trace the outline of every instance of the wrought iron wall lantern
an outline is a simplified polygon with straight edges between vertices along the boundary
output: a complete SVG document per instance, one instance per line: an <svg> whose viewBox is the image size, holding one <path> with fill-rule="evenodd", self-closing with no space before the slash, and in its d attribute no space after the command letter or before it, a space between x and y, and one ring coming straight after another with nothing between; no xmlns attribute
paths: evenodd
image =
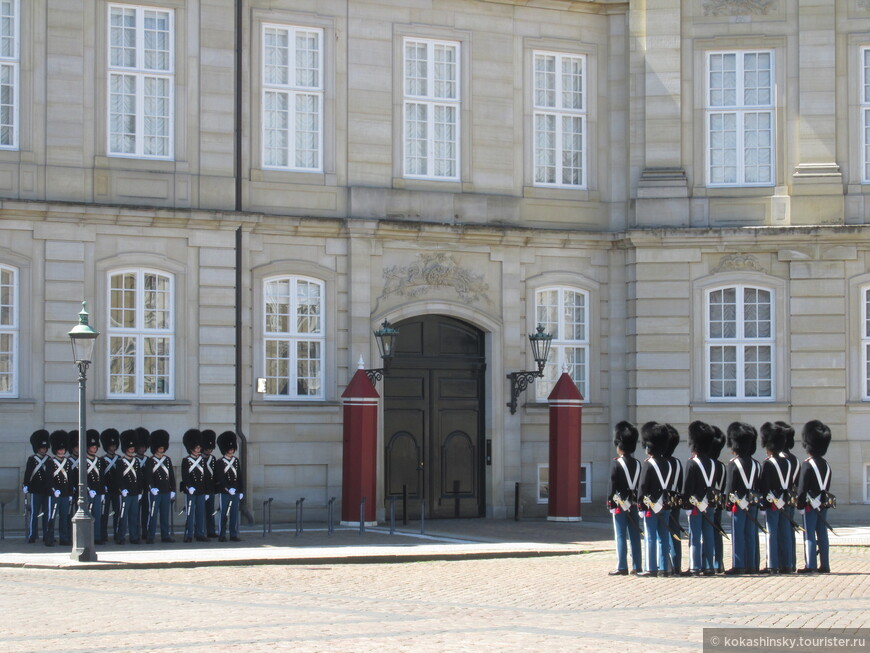
<svg viewBox="0 0 870 653"><path fill-rule="evenodd" d="M394 329L386 318L379 329L373 332L376 339L383 364L383 368L369 369L364 370L370 381L374 384L382 379L389 367L391 361L394 355L395 345L399 334L399 330L395 328Z"/></svg>
<svg viewBox="0 0 870 653"><path fill-rule="evenodd" d="M511 414L515 415L519 394L527 389L528 385L538 378L543 377L543 370L546 365L552 342L552 334L544 332L544 327L539 324L536 329L536 333L529 335L533 357L538 367L537 371L522 371L509 373L507 377L511 382L511 400L506 404L510 409Z"/></svg>

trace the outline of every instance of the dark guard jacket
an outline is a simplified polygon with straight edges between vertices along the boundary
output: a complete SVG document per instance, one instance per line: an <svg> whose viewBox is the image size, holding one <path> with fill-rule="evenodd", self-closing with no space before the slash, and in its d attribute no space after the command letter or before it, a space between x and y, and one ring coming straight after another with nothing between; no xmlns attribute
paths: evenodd
<svg viewBox="0 0 870 653"><path fill-rule="evenodd" d="M165 455L160 459L156 455L149 458L145 470L145 483L148 488L156 488L161 493L168 493L174 491L176 485L176 481L173 467L171 459Z"/></svg>
<svg viewBox="0 0 870 653"><path fill-rule="evenodd" d="M809 504L810 498L817 498L821 496L822 492L828 492L831 484L831 478L830 467L824 458L819 456L811 456L801 463L798 481L797 493L799 506L804 507ZM818 471L818 476L817 474L810 461L814 461ZM819 476L822 480L819 484Z"/></svg>
<svg viewBox="0 0 870 653"><path fill-rule="evenodd" d="M105 484L106 486L105 475L106 462L104 458L96 456L91 457L87 456L87 481L88 489L92 490L98 494L105 494Z"/></svg>
<svg viewBox="0 0 870 653"><path fill-rule="evenodd" d="M641 511L645 511L649 509L647 505L643 503L643 498L648 497L655 503L673 483L674 470L666 457L659 455L650 456L641 464L640 489L638 493L638 506ZM653 460L657 466L662 478L660 480L655 468Z"/></svg>
<svg viewBox="0 0 870 653"><path fill-rule="evenodd" d="M687 502L692 496L699 502L709 495L710 489L714 487L715 483L716 464L709 457L699 454L694 456L688 461L685 471L685 478L683 486L683 492ZM691 504L685 507L691 507Z"/></svg>
<svg viewBox="0 0 870 653"><path fill-rule="evenodd" d="M41 456L34 454L28 458L25 469L23 484L32 493L48 495L51 491L51 473L54 469L51 465L51 459L48 454Z"/></svg>
<svg viewBox="0 0 870 653"><path fill-rule="evenodd" d="M225 456L215 461L215 491L219 493L226 493L231 487L239 491L243 489L239 459L233 455L232 459Z"/></svg>
<svg viewBox="0 0 870 653"><path fill-rule="evenodd" d="M794 470L788 460L777 455L770 455L762 464L759 486L759 491L765 501L765 506L780 510L785 506L771 506L771 502L767 502L766 498L770 492L776 500L788 500L787 495Z"/></svg>
<svg viewBox="0 0 870 653"><path fill-rule="evenodd" d="M134 456L131 458L121 457L115 465L114 472L114 479L118 494L126 489L129 494L141 494L145 488L144 475L139 466L138 457Z"/></svg>
<svg viewBox="0 0 870 653"><path fill-rule="evenodd" d="M611 461L609 482L607 494L607 509L613 509L617 507L613 500L613 495L618 493L623 500L628 500L633 503L637 503L637 491L640 484L639 477L639 471L641 463L630 454L624 454L623 456L615 458ZM634 488L630 488L629 477L634 484ZM625 463L625 467L620 463L620 459Z"/></svg>
<svg viewBox="0 0 870 653"><path fill-rule="evenodd" d="M54 457L48 462L51 466L51 491L60 490L60 497L71 497L73 496L77 480L72 472L72 464L68 457L59 458Z"/></svg>
<svg viewBox="0 0 870 653"><path fill-rule="evenodd" d="M758 486L757 471L756 462L749 456L735 456L728 464L726 470L726 495L733 493L740 499L747 499L749 494L756 491Z"/></svg>
<svg viewBox="0 0 870 653"><path fill-rule="evenodd" d="M194 488L194 494L207 494L206 489L206 474L205 467L206 461L204 457L200 455L195 458L189 455L182 460L181 469L181 475L180 492L188 494L188 488Z"/></svg>

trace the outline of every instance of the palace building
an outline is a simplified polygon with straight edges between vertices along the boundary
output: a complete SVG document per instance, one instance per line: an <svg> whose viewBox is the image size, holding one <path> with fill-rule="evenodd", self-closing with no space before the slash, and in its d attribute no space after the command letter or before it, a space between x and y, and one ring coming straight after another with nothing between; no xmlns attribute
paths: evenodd
<svg viewBox="0 0 870 653"><path fill-rule="evenodd" d="M870 0L134 0L0 0L0 490L18 490L32 430L77 427L77 375L67 338L84 300L99 337L88 379L88 426L164 428L173 436L169 454L180 464L182 433L190 427L237 430L242 438L249 509L258 519L262 501L274 497L275 517L290 516L298 498L315 519L342 487L342 394L359 366L382 367L373 332L386 320L400 331L395 356L378 388L378 513L404 491L432 517L512 516L517 482L523 516L547 514L549 394L564 369L582 394L582 493L591 514L602 514L614 425L621 420L671 422L685 438L689 422L790 421L798 432L810 418L827 422L835 436L829 452L840 507L870 502L870 96ZM527 336L540 324L555 337L544 375L522 392L512 414L509 372L535 369Z"/></svg>

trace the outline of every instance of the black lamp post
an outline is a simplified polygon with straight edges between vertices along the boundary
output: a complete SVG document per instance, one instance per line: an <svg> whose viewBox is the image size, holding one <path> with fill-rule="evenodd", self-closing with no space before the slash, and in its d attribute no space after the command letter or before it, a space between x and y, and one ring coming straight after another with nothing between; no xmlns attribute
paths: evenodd
<svg viewBox="0 0 870 653"><path fill-rule="evenodd" d="M527 389L528 385L538 378L543 377L543 371L548 358L553 336L549 333L544 333L544 327L539 324L536 329L536 333L529 335L532 353L538 367L538 371L522 371L510 373L506 376L511 382L511 400L506 404L510 409L511 415L516 412L518 398L520 393Z"/></svg>
<svg viewBox="0 0 870 653"><path fill-rule="evenodd" d="M394 355L394 349L399 334L399 330L395 328L394 329L386 318L379 329L373 332L376 339L383 363L383 368L369 369L364 370L372 384L382 379L387 370Z"/></svg>
<svg viewBox="0 0 870 653"><path fill-rule="evenodd" d="M86 310L86 302L83 301L78 324L68 333L72 345L74 361L79 371L79 418L78 422L79 452L78 507L72 519L73 530L71 560L82 562L93 562L97 560L94 542L93 519L88 506L86 417L85 412L86 398L86 371L91 362L96 339L100 334L88 324L88 314Z"/></svg>

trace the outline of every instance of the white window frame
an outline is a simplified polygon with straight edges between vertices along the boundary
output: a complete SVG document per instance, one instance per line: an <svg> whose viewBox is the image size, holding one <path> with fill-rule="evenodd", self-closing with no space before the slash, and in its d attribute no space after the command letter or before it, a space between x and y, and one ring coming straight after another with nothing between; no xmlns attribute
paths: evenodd
<svg viewBox="0 0 870 653"><path fill-rule="evenodd" d="M581 189L587 189L587 141L588 137L587 102L587 55L535 50L532 54L532 91L533 115L532 120L533 160L532 165L534 185L543 187ZM577 183L564 182L565 169L564 160L568 145L565 135L565 121L578 120L580 125L579 134L579 177ZM539 140L539 120L551 118L554 123L554 138L553 155L554 181L540 180L542 166L539 164L541 148ZM580 65L580 107L565 106L563 64L568 60L578 61ZM538 61L543 58L552 58L555 63L554 70L553 104L544 104L539 102L538 85L539 76Z"/></svg>
<svg viewBox="0 0 870 653"><path fill-rule="evenodd" d="M859 99L862 139L861 163L862 177L862 183L866 184L870 183L870 47L862 47L860 51L860 66L861 78L859 82L860 95Z"/></svg>
<svg viewBox="0 0 870 653"><path fill-rule="evenodd" d="M752 50L711 51L706 53L705 64L705 179L708 187L765 187L774 186L776 182L776 150L777 146L776 103L776 71L775 54L772 49ZM747 137L747 119L754 114L765 114L769 115L770 145L770 179L762 181L747 181L746 149ZM736 173L734 181L714 181L712 172L714 165L712 146L712 134L714 117L734 115L736 142L734 148ZM745 64L747 56L765 54L770 55L770 76L769 103L745 104L746 93L746 76ZM735 55L735 103L713 103L711 78L714 74L711 64L712 57L724 57Z"/></svg>
<svg viewBox="0 0 870 653"><path fill-rule="evenodd" d="M402 119L402 148L403 176L407 178L443 181L460 181L461 147L461 93L462 75L461 42L455 41L413 37L404 37L402 43L402 84L403 92ZM436 161L438 161L439 141L435 139L437 111L452 109L455 115L453 140L442 141L453 145L453 157L442 157L444 161L452 162L453 174L436 174ZM425 108L425 135L419 140L425 140L425 172L411 172L409 158L410 122L410 110L412 106L420 106ZM409 87L407 48L412 42L426 46L426 54L425 93L412 93ZM446 85L454 89L453 95L435 92L436 85L436 71L435 50L440 47L454 49L454 63L455 77Z"/></svg>
<svg viewBox="0 0 870 653"><path fill-rule="evenodd" d="M325 399L326 323L326 283L321 279L298 275L277 275L264 278L262 287L263 297L262 319L263 339L262 359L263 367L263 376L266 380L266 391L263 399L275 401L320 401ZM311 332L301 332L297 329L299 313L297 286L300 281L318 286L320 295L319 330ZM319 367L319 376L312 377L319 381L319 390L315 394L298 393L298 369L297 344L303 342L316 343L319 347L319 357L310 360L316 361ZM269 307L269 293L267 289L270 283L288 281L289 289L287 321L289 327L287 331L270 331L268 323ZM287 375L270 374L269 353L270 342L284 342L288 344ZM279 382L286 383L287 393L273 392Z"/></svg>
<svg viewBox="0 0 870 653"><path fill-rule="evenodd" d="M536 402L545 402L562 373L563 367L568 364L569 372L584 400L588 400L589 379L591 362L590 331L591 318L590 293L580 288L568 286L548 286L535 289L535 325L542 324L546 332L553 335L549 358L543 371L544 376L534 383ZM582 338L571 339L565 338L565 303L569 292L583 298L584 319L582 323ZM540 304L541 293L557 292L557 303L555 309L555 323ZM569 349L582 353L582 362L574 361L569 365L567 353Z"/></svg>
<svg viewBox="0 0 870 653"><path fill-rule="evenodd" d="M9 352L3 352L0 346L0 353L8 353L11 359L9 364L8 373L11 378L8 389L4 391L0 387L0 398L13 398L18 397L18 352L20 340L19 335L19 284L20 274L17 268L6 265L0 265L0 283L2 283L2 273L11 274L11 279L9 297L9 319L4 322L0 312L0 336L8 336L10 340ZM0 294L0 306L2 306L2 294Z"/></svg>
<svg viewBox="0 0 870 653"><path fill-rule="evenodd" d="M9 150L19 150L20 116L20 9L19 0L4 0L0 5L0 11L7 6L11 9L11 13L0 13L0 149Z"/></svg>
<svg viewBox="0 0 870 653"><path fill-rule="evenodd" d="M775 289L767 286L747 283L733 283L709 287L704 292L704 354L705 400L712 402L774 402L777 395L776 381L777 375L776 363L777 357L776 328L776 317L777 295ZM736 369L735 384L738 392L733 396L713 396L711 391L713 362L711 354L712 349L719 347L734 347L736 355L734 364ZM770 293L770 335L766 337L746 337L745 332L746 322L745 313L745 291L750 289ZM770 369L770 394L766 396L754 396L746 394L746 351L753 347L769 347L770 353L769 365ZM734 337L712 337L710 313L711 309L711 295L716 292L728 290L735 289L736 307L735 321L737 329Z"/></svg>
<svg viewBox="0 0 870 653"><path fill-rule="evenodd" d="M580 489L581 503L592 503L592 462L581 462L580 466L581 470L580 481Z"/></svg>
<svg viewBox="0 0 870 653"><path fill-rule="evenodd" d="M548 504L549 500L549 463L537 463L536 488L536 503L543 505ZM580 462L580 499L581 503L592 503L592 482L591 484L592 463L588 462ZM546 480L542 479L546 471Z"/></svg>
<svg viewBox="0 0 870 653"><path fill-rule="evenodd" d="M174 158L175 102L175 14L173 9L160 7L119 4L108 4L107 12L107 155L113 157L170 160ZM131 78L134 85L133 95L135 106L133 110L134 122L133 132L134 145L132 153L119 148L113 149L113 109L114 103L113 80L123 77ZM167 94L157 101L166 103L166 114L157 114L158 120L167 120L166 131L167 152L163 155L146 152L146 142L150 136L146 134L146 111L149 101L146 97L146 87L149 82L163 82L167 88ZM147 67L145 53L145 12L166 14L168 18L168 46L167 63L165 67ZM115 10L135 12L135 65L113 64L112 14ZM165 138L160 133L159 138Z"/></svg>
<svg viewBox="0 0 870 653"><path fill-rule="evenodd" d="M318 173L323 172L324 112L324 32L322 28L270 23L264 23L262 27L262 67L261 74L262 86L261 155L264 169ZM306 165L298 160L300 135L296 131L297 117L301 113L299 103L306 98L315 98L317 106L315 113L317 124L316 145L316 160L313 165ZM317 36L316 79L314 84L306 84L294 76L300 54L295 45L297 36L305 33ZM270 31L285 32L287 36L287 47L286 82L270 80L269 71L269 47L267 35ZM286 142L282 147L270 148L268 134L273 121L269 114L283 114L286 127ZM270 97L284 97L287 105L281 109L273 109ZM286 164L275 163L271 153L272 149L286 158Z"/></svg>
<svg viewBox="0 0 870 653"><path fill-rule="evenodd" d="M175 275L166 271L152 268L121 268L107 271L107 349L106 377L107 381L107 397L113 399L161 401L175 399L175 330L176 306ZM144 279L146 275L156 275L168 280L168 300L166 310L168 314L168 328L145 328L145 296ZM168 341L166 383L163 392L147 392L145 385L145 350L144 341L148 338L160 338ZM133 375L135 388L133 392L116 392L112 390L113 364L113 353L112 342L113 338L127 338L132 340L135 346ZM121 327L112 324L112 313L113 309L112 296L113 289L112 278L117 275L135 274L134 302L135 322L134 327Z"/></svg>

